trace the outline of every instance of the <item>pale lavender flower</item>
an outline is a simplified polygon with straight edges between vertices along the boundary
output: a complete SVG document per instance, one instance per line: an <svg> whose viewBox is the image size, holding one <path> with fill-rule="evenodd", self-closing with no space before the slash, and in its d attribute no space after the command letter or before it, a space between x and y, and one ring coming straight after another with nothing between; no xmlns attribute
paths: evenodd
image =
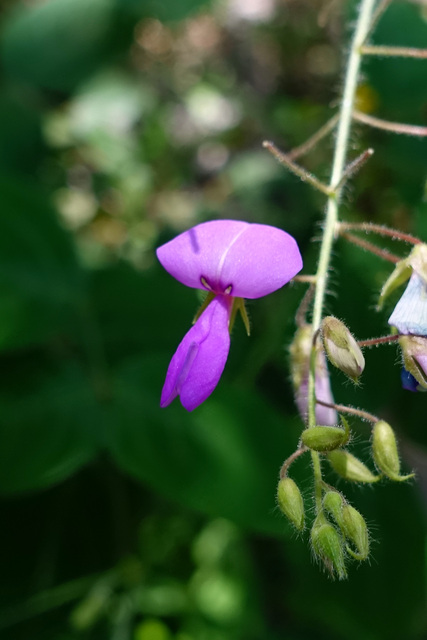
<svg viewBox="0 0 427 640"><path fill-rule="evenodd" d="M179 281L187 286L208 291L212 299L208 305L181 342L170 363L161 397L161 407L167 406L179 395L183 406L190 411L200 405L213 391L218 383L225 366L230 344L229 326L233 305L241 306L240 298L254 299L264 296L280 288L299 272L302 267L302 260L296 241L289 234L275 227L232 220L219 220L200 224L185 232L157 249L157 257L164 268Z"/></svg>
<svg viewBox="0 0 427 640"><path fill-rule="evenodd" d="M405 389L415 391L427 389L427 332L427 283L414 269L402 296L393 311L388 321L389 325L396 328L402 336L399 341L402 351L404 368L402 376L402 384Z"/></svg>
<svg viewBox="0 0 427 640"><path fill-rule="evenodd" d="M393 311L388 321L389 325L396 327L400 334L409 335L418 335L427 336L427 282L414 270L410 278L406 288L402 296Z"/></svg>
<svg viewBox="0 0 427 640"><path fill-rule="evenodd" d="M290 349L292 380L296 405L303 420L307 422L308 412L308 387L311 349L312 345L312 330L310 325L304 325L297 330ZM330 405L334 404L326 358L323 349L319 348L316 353L315 376L315 398ZM332 426L337 424L338 416L336 410L332 407L327 407L317 402L315 408L316 424L324 426Z"/></svg>

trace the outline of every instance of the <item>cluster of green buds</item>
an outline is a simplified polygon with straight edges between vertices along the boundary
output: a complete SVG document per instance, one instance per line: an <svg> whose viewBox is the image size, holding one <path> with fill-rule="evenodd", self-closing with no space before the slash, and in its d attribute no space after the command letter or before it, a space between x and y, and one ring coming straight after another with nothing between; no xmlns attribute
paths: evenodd
<svg viewBox="0 0 427 640"><path fill-rule="evenodd" d="M366 523L362 515L348 503L342 494L332 489L325 493L322 503L323 510L318 514L311 530L311 544L316 559L320 561L331 574L343 579L347 577L346 560L348 556L360 561L366 560L369 555L369 536Z"/></svg>
<svg viewBox="0 0 427 640"><path fill-rule="evenodd" d="M322 479L322 461L327 461L335 474L349 482L367 484L377 483L382 478L398 481L408 480L414 475L401 475L400 460L395 433L389 424L363 411L335 405L330 394L331 401L320 403L334 413L325 414L316 410L316 424L308 424L302 433L298 448L283 464L277 490L277 501L279 508L297 530L302 533L306 527L307 514L313 510L305 508L305 500L297 484L288 474L290 465L304 453L310 452L313 464L315 487L315 515L310 527L310 543L315 558L334 578L343 579L347 577L347 564L350 559L361 563L369 557L369 537L367 525L362 515L348 502L343 494ZM320 367L321 376L327 371L326 358L356 384L365 366L364 357L356 340L342 321L332 316L323 319L319 335L321 340L312 339L307 325L299 329L291 349L294 382L305 386L310 351L314 349L314 365ZM346 410L372 422L371 456L376 472L348 450L351 439L351 431L349 423L343 414ZM322 424L318 417L326 415L331 419ZM315 400L319 402L318 389L323 387L315 386ZM296 396L299 407L301 397Z"/></svg>
<svg viewBox="0 0 427 640"><path fill-rule="evenodd" d="M328 460L333 471L342 478L350 482L372 484L383 478L387 478L394 481L406 481L414 475L400 475L400 459L395 435L391 426L383 420L378 420L373 424L371 450L377 473L370 470L368 466L345 448L350 438L350 429L347 421L341 415L341 425L333 427L321 425L307 428L303 432L299 449L283 465L277 491L277 501L279 508L297 530L303 533L306 523L306 510L302 493L295 481L288 474L289 465L304 452L312 451L314 467L320 469L320 459ZM316 514L310 530L310 541L314 556L333 578L343 579L347 577L347 562L352 559L361 562L369 557L369 536L366 523L362 515L347 501L342 492L338 491L315 474L315 490Z"/></svg>

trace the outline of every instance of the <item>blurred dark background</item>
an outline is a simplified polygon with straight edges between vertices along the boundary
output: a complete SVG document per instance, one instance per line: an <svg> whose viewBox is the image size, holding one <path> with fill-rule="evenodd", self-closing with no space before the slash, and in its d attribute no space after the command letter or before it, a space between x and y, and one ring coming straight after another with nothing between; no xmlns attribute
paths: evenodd
<svg viewBox="0 0 427 640"><path fill-rule="evenodd" d="M163 411L157 406L168 362L197 309L197 296L164 273L156 262L154 248L197 222L222 216L281 226L298 238L308 274L315 268L325 198L285 171L261 148L263 139L273 139L284 151L302 143L330 118L338 106L347 45L356 14L356 3L328 0L40 0L8 1L1 6L0 184L0 637L9 640L334 640L427 639L426 584L426 397L400 389L399 356L394 346L365 352L367 367L359 389L333 374L335 400L360 406L387 419L400 435L406 468L416 468L417 481L399 486L383 483L368 489L337 484L369 522L372 538L372 562L351 569L348 583L334 583L313 564L306 536L297 537L274 506L278 468L297 446L301 427L292 398L287 353L304 285L294 285L250 304L252 336L236 325L227 369L213 397L190 415L176 402ZM372 145L376 153L346 190L341 213L346 220L384 223L427 238L426 142L356 126L353 132L351 157ZM345 320L359 339L386 333L389 308L376 312L377 293L392 267L339 240L336 246L327 311ZM368 61L358 93L358 109L388 119L427 125L427 61L381 59ZM381 20L373 38L375 43L427 47L427 3L395 1ZM304 158L304 165L327 181L333 149L333 135ZM352 450L370 463L367 425L354 422L356 436ZM303 457L293 473L311 504L311 468ZM381 243L404 256L406 247Z"/></svg>

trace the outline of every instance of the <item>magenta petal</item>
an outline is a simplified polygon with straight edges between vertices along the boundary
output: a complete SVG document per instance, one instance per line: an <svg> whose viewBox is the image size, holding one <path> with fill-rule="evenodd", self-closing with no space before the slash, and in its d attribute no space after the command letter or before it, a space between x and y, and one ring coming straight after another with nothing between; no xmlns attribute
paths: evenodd
<svg viewBox="0 0 427 640"><path fill-rule="evenodd" d="M192 288L210 288L216 293L229 293L234 297L257 298L268 294L280 288L302 269L302 259L296 241L283 230L270 226L230 220L218 220L201 224L181 234L157 249L157 256L164 268L179 281Z"/></svg>
<svg viewBox="0 0 427 640"><path fill-rule="evenodd" d="M237 297L250 298L258 298L269 294L283 286L302 269L302 259L296 242L294 238L281 229L265 225L255 224L250 224L235 240L229 248L221 270L221 282L225 287L232 283L232 295Z"/></svg>
<svg viewBox="0 0 427 640"><path fill-rule="evenodd" d="M423 355L419 354L415 356L415 359L418 365L422 371L425 377L427 378L427 355Z"/></svg>
<svg viewBox="0 0 427 640"><path fill-rule="evenodd" d="M230 346L229 323L232 300L218 295L209 305L191 329L186 334L177 349L169 365L161 397L161 408L169 405L175 397L179 395L183 406L190 412L201 404L213 391L217 385L225 366Z"/></svg>

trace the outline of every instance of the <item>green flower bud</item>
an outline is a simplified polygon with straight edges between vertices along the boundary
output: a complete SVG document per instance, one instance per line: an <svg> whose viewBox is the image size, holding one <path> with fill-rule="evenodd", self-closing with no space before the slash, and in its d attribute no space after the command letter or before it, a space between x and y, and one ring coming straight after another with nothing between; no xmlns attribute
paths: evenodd
<svg viewBox="0 0 427 640"><path fill-rule="evenodd" d="M345 579L347 576L345 565L344 542L338 531L320 514L315 521L311 533L311 541L314 554L323 564L330 573L333 578L336 574L339 579Z"/></svg>
<svg viewBox="0 0 427 640"><path fill-rule="evenodd" d="M347 504L342 507L342 522L340 525L342 532L345 536L354 546L356 551L347 546L348 553L354 558L361 561L367 559L369 552L369 536L366 523L362 515L354 508L351 505Z"/></svg>
<svg viewBox="0 0 427 640"><path fill-rule="evenodd" d="M376 423L373 430L373 456L378 469L385 475L391 479L397 481L403 481L413 477L414 473L404 476L400 476L400 462L395 435L393 430L389 424L382 420Z"/></svg>
<svg viewBox="0 0 427 640"><path fill-rule="evenodd" d="M313 426L315 427L310 427L303 431L301 438L304 445L313 450L322 452L337 449L348 441L348 433L340 427L332 426Z"/></svg>
<svg viewBox="0 0 427 640"><path fill-rule="evenodd" d="M343 450L336 450L328 453L327 457L334 471L344 479L355 482L372 483L377 482L381 477L373 474L363 462L347 451Z"/></svg>
<svg viewBox="0 0 427 640"><path fill-rule="evenodd" d="M356 382L364 369L365 363L364 357L356 341L344 323L334 316L328 316L323 319L321 329L324 347L330 362L344 373L351 379Z"/></svg>
<svg viewBox="0 0 427 640"><path fill-rule="evenodd" d="M304 506L301 492L295 482L289 477L280 479L277 490L277 500L279 508L287 517L296 528L301 532L304 528L304 521L305 517Z"/></svg>
<svg viewBox="0 0 427 640"><path fill-rule="evenodd" d="M355 551L347 545L347 552L354 558L360 561L365 560L369 554L369 539L368 532L365 520L359 512L346 502L342 495L336 491L328 491L323 498L323 505L325 509L333 518L347 540L352 543L356 550Z"/></svg>
<svg viewBox="0 0 427 640"><path fill-rule="evenodd" d="M337 491L332 490L326 492L323 498L323 505L326 511L333 517L337 524L341 527L342 515L342 511L345 501L342 495Z"/></svg>

